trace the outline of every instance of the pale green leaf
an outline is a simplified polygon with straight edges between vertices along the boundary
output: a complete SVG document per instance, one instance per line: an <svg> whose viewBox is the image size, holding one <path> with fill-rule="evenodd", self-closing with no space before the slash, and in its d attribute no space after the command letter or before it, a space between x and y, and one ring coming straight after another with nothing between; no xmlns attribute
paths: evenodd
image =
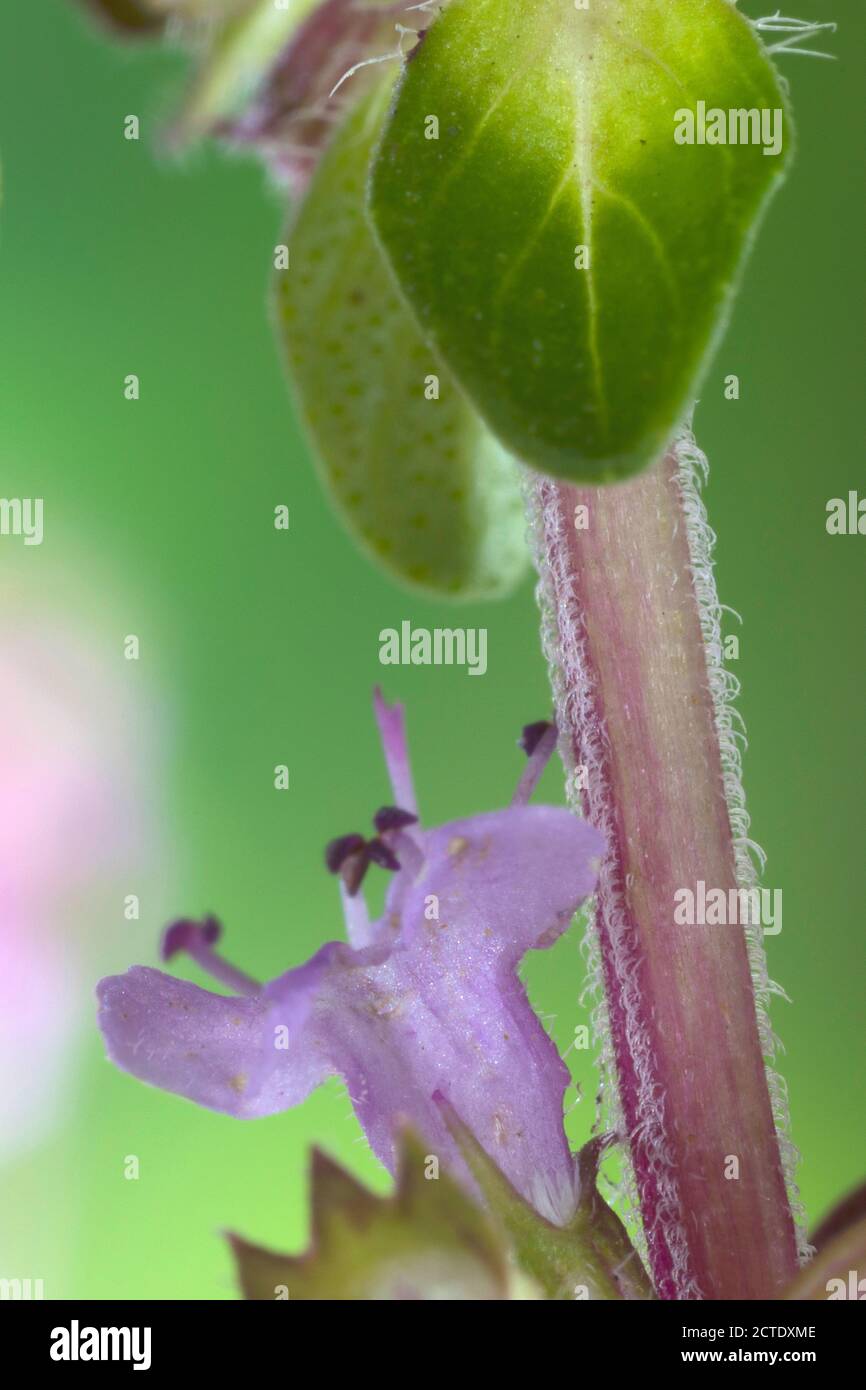
<svg viewBox="0 0 866 1390"><path fill-rule="evenodd" d="M791 118L776 73L751 25L729 0L589 0L585 9L565 0L452 0L409 60L374 168L370 196L375 225L417 319L509 451L545 471L583 481L613 480L644 468L658 455L692 404L726 314L756 220L787 165L792 148ZM783 149L768 155L761 144L677 144L678 111L697 111L699 101L711 109L781 112Z"/></svg>
<svg viewBox="0 0 866 1390"><path fill-rule="evenodd" d="M370 228L364 207L368 163L387 107L393 77L388 76L349 117L324 156L288 237L290 267L276 273L277 321L295 391L322 476L348 528L368 552L398 578L432 592L459 597L493 596L508 591L521 576L528 560L516 466L487 431L421 335L401 297Z"/></svg>

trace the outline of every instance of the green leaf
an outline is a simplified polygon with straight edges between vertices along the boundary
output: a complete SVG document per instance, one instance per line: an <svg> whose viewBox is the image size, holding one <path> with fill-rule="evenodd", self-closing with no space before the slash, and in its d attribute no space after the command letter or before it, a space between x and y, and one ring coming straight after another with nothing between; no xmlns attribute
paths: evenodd
<svg viewBox="0 0 866 1390"><path fill-rule="evenodd" d="M360 1186L353 1177L318 1150L314 1150L312 1170L312 1241L308 1253L295 1257L265 1250L234 1236L230 1237L244 1298L254 1300L499 1300L531 1296L533 1291L512 1276L503 1244L488 1219L445 1172L435 1176L420 1141L407 1134L403 1139L397 1185L393 1197L379 1198Z"/></svg>
<svg viewBox="0 0 866 1390"><path fill-rule="evenodd" d="M511 452L547 472L586 482L615 480L653 462L689 409L724 321L755 222L788 163L793 143L791 119L775 70L750 25L729 0L590 0L587 10L565 0L452 0L409 59L372 173L371 204L375 225L401 285L425 330L493 430ZM782 111L782 152L768 156L760 144L677 144L675 133L702 100L708 109ZM588 267L576 268L578 246L588 249Z"/></svg>
<svg viewBox="0 0 866 1390"><path fill-rule="evenodd" d="M521 576L528 561L517 468L484 427L421 334L397 290L365 215L367 166L389 101L393 80L390 76L352 113L325 154L288 237L291 268L277 272L275 288L278 327L295 391L324 481L346 525L368 553L399 579L434 593L462 597L496 596L509 590Z"/></svg>

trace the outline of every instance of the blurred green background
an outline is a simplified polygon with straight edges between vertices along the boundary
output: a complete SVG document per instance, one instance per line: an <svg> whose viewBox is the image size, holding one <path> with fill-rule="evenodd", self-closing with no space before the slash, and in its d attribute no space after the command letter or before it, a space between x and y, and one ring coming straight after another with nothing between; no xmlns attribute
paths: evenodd
<svg viewBox="0 0 866 1390"><path fill-rule="evenodd" d="M48 591L118 659L118 677L157 732L159 757L146 752L157 825L140 877L98 901L91 974L154 961L158 930L171 915L215 910L227 924L227 953L250 973L270 977L342 932L335 882L322 871L321 849L331 836L363 827L388 794L369 703L374 682L407 701L417 785L428 823L497 806L509 795L520 768L515 735L549 708L531 582L508 603L465 609L464 623L489 628L489 673L481 680L453 668L381 669L377 635L384 626L443 624L454 611L401 593L362 560L325 507L287 397L265 310L270 261L283 210L257 166L207 150L179 166L158 158L158 134L180 88L185 62L177 53L110 46L61 0L0 11L0 131L4 168L0 255L0 494L46 498L46 543L25 553L15 581L37 597ZM866 1172L863 929L866 539L825 534L826 500L866 486L863 453L863 0L809 0L807 18L839 20L840 34L826 40L838 63L783 56L799 120L800 159L763 228L734 318L703 391L695 428L713 467L707 505L717 534L720 597L744 616L738 672L750 742L745 779L755 835L770 856L766 884L784 889L784 932L767 940L771 970L793 999L774 1008L811 1219ZM11 1158L0 1182L0 1274L44 1279L46 1297L207 1298L232 1296L231 1268L218 1232L229 1227L276 1246L299 1246L305 1235L307 1149L318 1141L382 1191L388 1180L364 1149L343 1088L333 1083L295 1113L244 1125L143 1087L104 1062L87 995L81 1002L81 1034L56 1124L38 1148ZM532 995L563 1047L583 1017L577 932L527 967ZM568 1119L575 1142L589 1132L594 1081L586 1054L577 1059L586 1099ZM131 631L141 638L141 661L124 663L121 639ZM141 893L141 921L123 920L123 893ZM274 764L290 765L291 791L273 790ZM140 375L141 400L123 400L123 377ZM141 116L142 140L123 139L123 118ZM273 507L290 506L290 532L273 530ZM740 376L741 400L724 401L724 376ZM27 1084L27 1058L0 1058ZM140 1179L124 1179L125 1156L139 1156ZM548 799L561 797L556 770L544 782Z"/></svg>

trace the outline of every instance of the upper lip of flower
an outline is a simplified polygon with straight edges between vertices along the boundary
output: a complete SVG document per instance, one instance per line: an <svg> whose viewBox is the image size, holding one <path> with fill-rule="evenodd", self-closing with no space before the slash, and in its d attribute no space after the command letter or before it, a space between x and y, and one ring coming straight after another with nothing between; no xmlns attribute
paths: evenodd
<svg viewBox="0 0 866 1390"><path fill-rule="evenodd" d="M377 691L376 712L396 803L376 814L377 842L395 864L382 917L371 922L363 893L347 885L342 870L348 860L371 847L362 837L343 837L329 848L341 891L350 945L329 942L305 964L262 986L218 957L214 949L220 928L214 919L173 923L163 941L165 959L184 949L235 993L227 998L143 966L99 983L100 1021L111 1060L140 1078L235 1116L254 1117L294 1106L330 1075L341 1074L374 1151L391 1168L395 1131L407 1118L440 1156L465 1175L465 1169L433 1096L444 1094L519 1191L539 1205L545 1192L555 1208L572 1185L573 1166L562 1124L562 1101L569 1074L530 1005L515 971L526 950L551 944L566 928L580 902L592 891L603 846L601 834L563 808L526 804L556 738L553 728L536 729L529 762L510 807L424 830L418 823L401 706L388 706Z"/></svg>

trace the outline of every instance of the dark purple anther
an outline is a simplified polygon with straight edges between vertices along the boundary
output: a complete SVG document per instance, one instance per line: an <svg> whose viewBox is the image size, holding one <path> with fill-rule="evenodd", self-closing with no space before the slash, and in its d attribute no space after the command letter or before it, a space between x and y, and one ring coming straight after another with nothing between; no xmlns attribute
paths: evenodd
<svg viewBox="0 0 866 1390"><path fill-rule="evenodd" d="M416 815L397 807L382 807L375 815L373 819L374 826L380 834L390 831L404 830L407 826L417 823L418 819Z"/></svg>
<svg viewBox="0 0 866 1390"><path fill-rule="evenodd" d="M210 916L200 922L189 919L181 919L168 926L164 932L160 950L161 958L166 962L180 952L191 952L193 947L202 943L208 946L214 945L220 937L222 929L217 919Z"/></svg>
<svg viewBox="0 0 866 1390"><path fill-rule="evenodd" d="M355 896L360 888L370 863L392 872L400 871L400 863L392 849L378 836L368 841L360 834L350 834L331 841L325 849L325 862L329 871L342 876L349 896ZM417 815L397 807L383 807L374 816L374 825L381 835L390 832L399 832L417 822Z"/></svg>
<svg viewBox="0 0 866 1390"><path fill-rule="evenodd" d="M361 848L350 854L344 859L339 871L349 897L354 897L358 892L362 884L371 860L368 844L362 840Z"/></svg>
<svg viewBox="0 0 866 1390"><path fill-rule="evenodd" d="M167 961L179 953L187 954L203 969L238 994L250 996L257 994L260 988L259 983L224 960L213 948L222 934L222 926L215 917L209 916L199 922L189 919L180 919L169 926L164 932L161 945L161 958Z"/></svg>
<svg viewBox="0 0 866 1390"><path fill-rule="evenodd" d="M334 874L341 872L346 861L351 857L358 854L366 849L366 842L363 836L357 833L346 835L333 840L325 848L325 861L327 869Z"/></svg>
<svg viewBox="0 0 866 1390"><path fill-rule="evenodd" d="M524 726L522 731L519 745L528 757L532 756L541 740L552 727L550 721L543 720Z"/></svg>
<svg viewBox="0 0 866 1390"><path fill-rule="evenodd" d="M399 871L400 867L399 861L391 849L378 838L368 841L367 850L370 860L384 869L394 872Z"/></svg>

